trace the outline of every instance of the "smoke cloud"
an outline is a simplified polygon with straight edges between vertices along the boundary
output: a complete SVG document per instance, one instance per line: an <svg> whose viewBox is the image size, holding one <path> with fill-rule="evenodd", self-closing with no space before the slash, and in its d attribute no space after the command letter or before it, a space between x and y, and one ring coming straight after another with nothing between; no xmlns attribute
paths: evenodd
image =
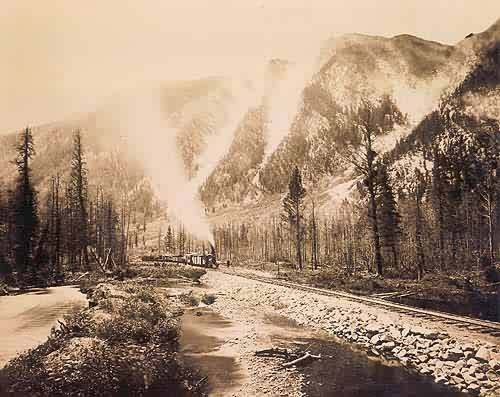
<svg viewBox="0 0 500 397"><path fill-rule="evenodd" d="M299 63L289 64L285 77L277 83L269 99L268 119L266 131L266 144L263 164L265 164L269 158L289 132L293 122L299 110L302 100L302 93L307 84L312 78L317 66L319 49L319 43L317 47L313 46L316 50L304 55L305 62Z"/></svg>
<svg viewBox="0 0 500 397"><path fill-rule="evenodd" d="M185 228L198 239L208 241L213 244L214 240L209 224L201 203L192 184L188 180L181 157L176 145L176 129L170 126L161 107L160 89L147 89L119 101L119 105L115 106L114 116L120 134L126 141L130 156L141 163L144 167L146 174L151 180L158 198L167 202L168 211L171 216L181 221Z"/></svg>
<svg viewBox="0 0 500 397"><path fill-rule="evenodd" d="M248 109L257 105L263 94L250 83L232 81L232 90L235 94L232 104L227 109L228 119L224 126L207 137L207 145L197 160L199 168L195 176L189 180L176 140L178 130L169 123L165 109L162 109L161 92L159 88L150 88L141 90L118 100L118 104L112 105L113 123L121 137L125 140L129 156L143 165L147 176L151 179L157 197L167 202L169 216L180 221L188 232L197 238L214 244L214 237L202 203L199 197L199 188L227 152L233 139L234 132L245 115Z"/></svg>

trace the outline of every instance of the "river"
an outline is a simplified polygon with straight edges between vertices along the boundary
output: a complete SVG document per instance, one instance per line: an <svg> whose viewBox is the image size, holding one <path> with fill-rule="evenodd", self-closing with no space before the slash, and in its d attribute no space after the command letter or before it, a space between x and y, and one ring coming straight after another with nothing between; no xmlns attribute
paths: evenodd
<svg viewBox="0 0 500 397"><path fill-rule="evenodd" d="M17 295L0 297L0 368L19 353L34 347L45 341L50 333L52 327L57 324L57 320L62 318L66 314L79 310L87 306L86 297L75 287L64 286L50 288L36 289Z"/></svg>

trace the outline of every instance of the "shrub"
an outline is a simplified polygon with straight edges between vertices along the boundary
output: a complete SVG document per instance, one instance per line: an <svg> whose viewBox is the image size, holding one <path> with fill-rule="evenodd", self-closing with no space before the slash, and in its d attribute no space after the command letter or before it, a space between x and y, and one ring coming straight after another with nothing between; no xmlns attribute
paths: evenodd
<svg viewBox="0 0 500 397"><path fill-rule="evenodd" d="M204 304L209 305L214 304L217 298L216 295L212 294L206 294L206 293L202 296L201 300Z"/></svg>
<svg viewBox="0 0 500 397"><path fill-rule="evenodd" d="M487 267L484 274L485 274L485 278L488 283L495 283L500 282L500 272L496 266L492 265L492 266Z"/></svg>
<svg viewBox="0 0 500 397"><path fill-rule="evenodd" d="M127 282L108 286L100 285L91 294L96 303L94 308L65 317L63 330L54 330L48 341L36 348L21 355L7 365L0 374L0 395L11 393L15 395L56 396L76 395L83 396L111 396L132 395L151 396L155 395L196 396L204 394L198 385L202 384L197 376L178 362L175 353L178 347L179 327L179 308L176 304L153 290Z"/></svg>
<svg viewBox="0 0 500 397"><path fill-rule="evenodd" d="M182 303L188 306L190 306L194 307L199 305L199 300L196 296L191 293L187 293L189 294L181 294L179 298Z"/></svg>

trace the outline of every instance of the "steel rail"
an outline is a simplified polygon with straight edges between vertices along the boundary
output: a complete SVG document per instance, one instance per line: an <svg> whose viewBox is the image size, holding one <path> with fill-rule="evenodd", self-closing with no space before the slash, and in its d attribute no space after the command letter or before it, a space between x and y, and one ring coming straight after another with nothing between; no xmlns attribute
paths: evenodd
<svg viewBox="0 0 500 397"><path fill-rule="evenodd" d="M278 285L292 289L296 289L326 296L338 297L365 304L378 306L388 310L400 312L407 314L414 314L420 317L438 318L444 320L445 323L459 326L462 325L467 327L472 330L490 334L494 336L500 336L500 323L488 320L484 320L437 311L418 308L388 301L382 299L357 295L341 291L334 291L290 282L282 280L253 275L229 272L218 269L224 274L236 276L274 285Z"/></svg>

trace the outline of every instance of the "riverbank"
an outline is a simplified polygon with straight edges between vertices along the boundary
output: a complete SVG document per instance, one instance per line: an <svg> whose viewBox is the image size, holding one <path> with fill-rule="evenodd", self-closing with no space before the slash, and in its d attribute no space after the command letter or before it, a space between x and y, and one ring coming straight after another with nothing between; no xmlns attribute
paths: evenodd
<svg viewBox="0 0 500 397"><path fill-rule="evenodd" d="M275 313L295 321L299 324L327 332L331 335L354 344L371 355L396 361L410 371L471 395L500 396L500 352L497 338L439 323L350 302L339 298L327 297L315 294L262 283L216 272L210 272L202 279L208 286L219 294L217 300L211 308L227 318L253 318L264 312Z"/></svg>
<svg viewBox="0 0 500 397"><path fill-rule="evenodd" d="M180 316L185 305L181 297L167 297L162 291L132 280L100 284L94 288L88 287L88 295L92 307L65 317L59 328L54 328L49 338L39 346L22 354L11 361L0 372L0 395L27 395L50 396L76 395L89 396L112 395L139 395L152 396L168 394L180 396L204 396L204 384L196 374L178 360L177 352L180 329Z"/></svg>

